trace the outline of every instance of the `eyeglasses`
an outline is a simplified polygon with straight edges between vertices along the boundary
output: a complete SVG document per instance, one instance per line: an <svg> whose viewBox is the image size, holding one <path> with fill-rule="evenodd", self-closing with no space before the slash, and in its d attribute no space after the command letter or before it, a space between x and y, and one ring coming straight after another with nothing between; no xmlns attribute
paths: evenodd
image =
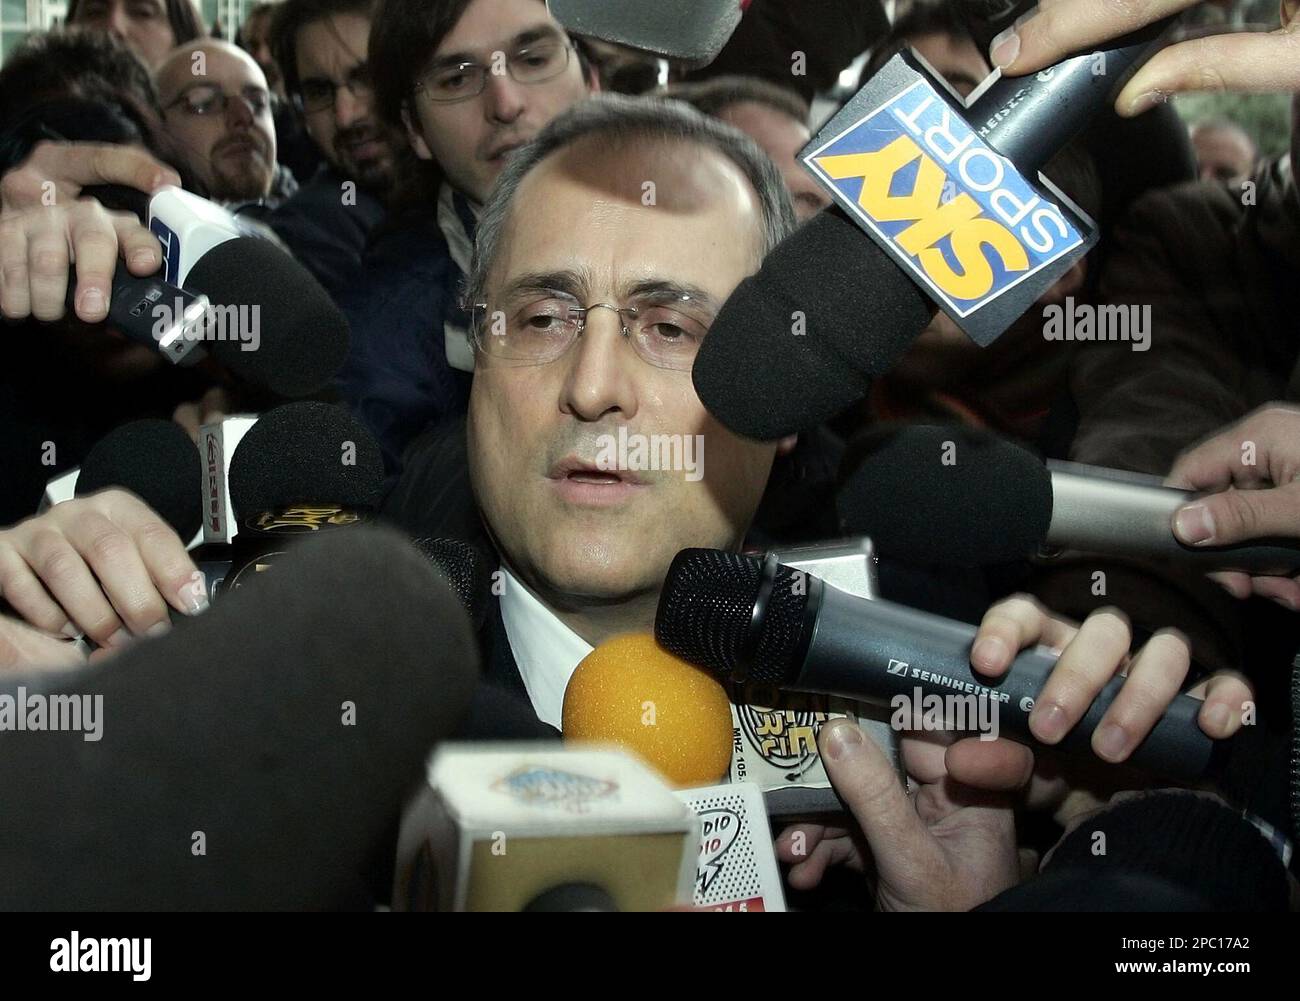
<svg viewBox="0 0 1300 1001"><path fill-rule="evenodd" d="M544 296L530 295L493 312L487 303L474 303L471 308L471 333L476 348L492 358L515 366L541 365L562 357L585 329L590 312L600 308L608 309L618 314L622 334L642 360L657 368L689 372L711 323L691 314L701 309L690 295L669 294L644 297L626 308L602 302L583 307L573 299L559 295Z"/></svg>
<svg viewBox="0 0 1300 1001"><path fill-rule="evenodd" d="M211 84L202 84L190 88L165 107L164 111L179 107L187 114L203 117L224 114L230 101L238 98L245 102L253 115L261 115L270 108L270 95L267 90L253 86L244 87L238 94L226 94L219 85Z"/></svg>
<svg viewBox="0 0 1300 1001"><path fill-rule="evenodd" d="M373 94L373 83L367 62L361 62L353 67L342 82L336 82L332 79L320 77L306 79L301 81L294 99L300 111L307 113L316 113L330 109L334 106L338 89L345 88L356 100L368 100Z"/></svg>
<svg viewBox="0 0 1300 1001"><path fill-rule="evenodd" d="M442 67L416 82L415 90L423 92L433 101L439 103L455 103L476 97L485 90L487 74L501 75L502 71L494 59L492 69L473 61ZM505 62L505 72L518 83L529 85L541 83L561 75L568 67L573 44L557 40L541 41L516 51Z"/></svg>

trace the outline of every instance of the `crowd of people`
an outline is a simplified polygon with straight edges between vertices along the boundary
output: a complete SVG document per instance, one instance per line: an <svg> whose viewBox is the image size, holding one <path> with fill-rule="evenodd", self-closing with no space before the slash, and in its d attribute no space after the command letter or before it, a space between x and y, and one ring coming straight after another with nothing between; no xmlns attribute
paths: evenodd
<svg viewBox="0 0 1300 1001"><path fill-rule="evenodd" d="M835 538L836 488L876 433L899 425L948 423L985 429L1053 458L1149 474L1209 496L1181 508L1171 529L1192 548L1300 535L1300 201L1292 169L1300 144L1300 92L1289 154L1263 158L1240 125L1217 119L1188 130L1166 97L1206 82L1197 59L1216 59L1216 84L1300 91L1300 70L1267 45L1300 30L1295 4L1282 4L1279 31L1235 51L1198 38L1162 50L1043 172L1098 226L1101 239L989 347L978 347L944 311L859 404L827 424L775 442L747 440L713 418L695 393L690 366L722 304L773 248L833 201L797 158L815 130L811 107L863 53L862 80L910 46L963 98L991 73L1025 74L1144 23L1171 6L1061 0L1009 28L961 0L913 0L891 26L873 0L754 0L721 58L702 70L568 33L540 0L282 0L253 7L232 43L210 35L190 0L73 0L65 26L31 36L0 65L0 307L6 338L0 408L0 668L76 665L83 635L108 655L167 632L170 612L199 612L185 543L139 500L113 489L36 512L47 480L78 463L105 432L137 416L172 418L189 427L280 401L213 362L177 369L105 324L114 266L145 276L160 268L163 252L131 201L177 184L232 210L304 265L347 317L352 345L326 399L345 407L378 439L388 476L382 519L413 536L470 540L504 576L480 636L484 681L533 709L539 737L558 736L565 685L581 658L611 636L651 628L668 564L682 548L768 548ZM1287 800L1288 675L1300 644L1300 577L1205 573L1142 558L1073 553L1009 565L947 569L880 560L883 596L979 625L971 665L996 679L1020 651L1042 643L1061 655L1030 720L1041 743L1058 744L1117 673L1125 684L1090 736L1100 767L1077 769L1004 740L939 744L903 735L904 786L881 750L847 722L826 724L819 739L828 774L852 816L776 832L794 898L811 909L846 891L881 909L1286 908L1292 859ZM1198 725L1216 741L1258 730L1249 783L1225 781L1208 796L1135 787L1122 765L1182 690L1204 699ZM618 431L703 438L702 473L606 469L595 460L600 438ZM1131 339L1065 342L1044 336L1045 310L1108 306L1150 317L1144 349ZM1125 892L1126 872L1159 881L1140 901ZM1112 830L1108 857L1088 852L1088 835Z"/></svg>

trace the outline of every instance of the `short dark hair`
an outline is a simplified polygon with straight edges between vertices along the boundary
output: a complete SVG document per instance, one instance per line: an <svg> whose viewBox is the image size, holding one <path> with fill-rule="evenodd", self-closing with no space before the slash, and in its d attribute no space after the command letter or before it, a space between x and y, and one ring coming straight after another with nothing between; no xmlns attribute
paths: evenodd
<svg viewBox="0 0 1300 1001"><path fill-rule="evenodd" d="M69 98L112 101L124 105L132 118L153 120L151 124L156 126L161 116L160 102L149 71L125 44L107 33L73 28L32 34L10 53L0 71L0 127L4 127L31 108L47 101Z"/></svg>
<svg viewBox="0 0 1300 1001"><path fill-rule="evenodd" d="M247 51L246 31L249 25L256 20L273 15L278 5L270 0L263 0L247 10L242 23L237 28L234 39L235 44Z"/></svg>
<svg viewBox="0 0 1300 1001"><path fill-rule="evenodd" d="M859 87L869 79L891 58L909 44L911 39L926 35L939 35L954 39L975 41L976 37L971 12L961 0L916 0L906 13L892 25L888 34L873 51L862 73Z"/></svg>
<svg viewBox="0 0 1300 1001"><path fill-rule="evenodd" d="M177 47L208 34L198 10L192 0L163 0L167 16ZM82 0L69 0L65 21L69 25L76 24Z"/></svg>
<svg viewBox="0 0 1300 1001"><path fill-rule="evenodd" d="M806 125L810 114L810 107L798 92L761 78L741 75L725 75L698 82L686 82L669 85L658 96L684 101L710 117L718 118L725 109L739 103L756 103L781 113Z"/></svg>
<svg viewBox="0 0 1300 1001"><path fill-rule="evenodd" d="M311 24L342 14L355 14L371 19L375 0L285 0L275 9L269 29L268 38L272 56L279 68L288 94L297 94L301 90L297 64L297 35L301 29Z"/></svg>
<svg viewBox="0 0 1300 1001"><path fill-rule="evenodd" d="M373 19L369 45L371 69L375 92L375 110L380 119L396 129L403 129L402 111L414 92L415 83L428 64L433 54L460 20L474 0L380 0ZM580 39L571 37L577 50L581 69L585 77L589 74L590 58Z"/></svg>

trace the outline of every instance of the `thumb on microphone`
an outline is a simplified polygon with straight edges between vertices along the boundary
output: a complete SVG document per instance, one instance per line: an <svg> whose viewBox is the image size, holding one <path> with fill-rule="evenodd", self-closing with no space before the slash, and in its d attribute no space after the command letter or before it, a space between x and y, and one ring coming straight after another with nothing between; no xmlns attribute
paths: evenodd
<svg viewBox="0 0 1300 1001"><path fill-rule="evenodd" d="M1190 545L1228 545L1251 539L1271 536L1300 537L1300 481L1280 486L1261 489L1231 489L1203 497L1179 508L1174 514L1173 531L1178 540Z"/></svg>

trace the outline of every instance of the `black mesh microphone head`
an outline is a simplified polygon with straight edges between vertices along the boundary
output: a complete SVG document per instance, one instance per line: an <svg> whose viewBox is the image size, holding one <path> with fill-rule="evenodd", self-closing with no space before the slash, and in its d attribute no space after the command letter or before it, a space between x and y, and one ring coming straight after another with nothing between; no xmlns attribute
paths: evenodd
<svg viewBox="0 0 1300 1001"><path fill-rule="evenodd" d="M879 553L921 564L977 566L1008 562L1032 555L1046 535L1052 515L1051 475L1034 453L992 434L956 425L895 427L871 432L854 441L846 457L837 502L845 532L870 536Z"/></svg>
<svg viewBox="0 0 1300 1001"><path fill-rule="evenodd" d="M807 606L814 589L806 575L787 566L777 565L763 616L757 624L753 624L755 606L763 588L763 561L751 556L708 549L684 549L673 559L661 594L655 622L656 641L673 654L721 676L761 683L788 684L798 675L806 642Z"/></svg>
<svg viewBox="0 0 1300 1001"><path fill-rule="evenodd" d="M184 281L186 290L206 295L214 309L218 336L205 339L202 346L231 371L284 397L302 397L324 388L342 366L349 350L348 323L325 291L304 267L270 241L254 237L237 237L213 247L193 265Z"/></svg>
<svg viewBox="0 0 1300 1001"><path fill-rule="evenodd" d="M166 521L185 542L194 537L202 523L201 467L198 449L185 431L173 422L157 419L142 419L119 426L94 445L82 462L75 489L77 496L83 496L110 487L124 488L138 496Z"/></svg>
<svg viewBox="0 0 1300 1001"><path fill-rule="evenodd" d="M934 308L912 280L837 207L819 214L771 251L759 272L741 283L724 304L700 349L692 372L696 392L710 413L733 432L755 439L770 440L812 428L865 396L871 376L886 373L931 320Z"/></svg>
<svg viewBox="0 0 1300 1001"><path fill-rule="evenodd" d="M490 601L491 583L483 558L474 546L461 540L446 538L421 538L413 541L417 548L444 574L462 605L470 615L477 631L483 624Z"/></svg>
<svg viewBox="0 0 1300 1001"><path fill-rule="evenodd" d="M262 416L244 436L231 459L228 481L230 501L235 518L241 521L248 516L297 505L332 505L352 509L369 509L378 505L384 474L381 452L373 436L342 407L311 401L283 405Z"/></svg>

